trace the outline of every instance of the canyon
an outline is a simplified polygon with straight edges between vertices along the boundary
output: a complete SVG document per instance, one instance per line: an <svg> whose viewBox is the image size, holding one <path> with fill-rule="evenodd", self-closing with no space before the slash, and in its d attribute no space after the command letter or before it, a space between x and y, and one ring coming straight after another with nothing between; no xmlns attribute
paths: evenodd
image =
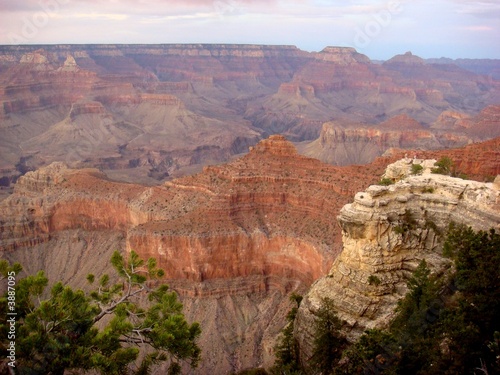
<svg viewBox="0 0 500 375"><path fill-rule="evenodd" d="M430 127L425 127L420 123L406 114L396 116L375 126L370 126L360 123L340 121L324 122L319 138L313 141L299 143L298 148L302 154L319 159L327 163L339 165L360 164L367 164L392 149L421 150L434 150L455 148L465 146L471 143L483 141L500 136L500 106L492 105L483 109L474 117L451 111L444 111Z"/></svg>
<svg viewBox="0 0 500 375"><path fill-rule="evenodd" d="M271 134L280 133L298 144L299 151L333 164L366 163L383 154L386 147L437 149L456 147L498 136L498 126L486 121L481 129L469 128L467 124L485 111L498 118L499 88L497 60L424 60L410 53L401 54L383 63L375 62L349 47L328 47L318 52L305 52L293 46L203 44L125 45L44 45L0 46L0 186L8 188L25 172L59 161L77 168L89 167L102 169L114 179L152 184L200 171L204 165L226 162ZM372 133L378 141L376 146L366 146L366 138Z"/></svg>
<svg viewBox="0 0 500 375"><path fill-rule="evenodd" d="M383 322L391 305L404 290L399 286L420 256L409 241L406 259L387 250L387 263L382 250L366 256L369 268L358 271L354 267L361 265L352 254L358 247L352 244L365 236L371 241L376 229L371 223L378 219L369 212L376 207L386 208L392 222L386 227L397 225L407 201L412 201L411 211L445 225L449 217L471 211L470 223L476 222L481 213L457 202L460 188L465 187L464 202L481 198L488 205L492 220L498 220L498 201L492 202L491 182L483 192L478 182L431 176L411 177L416 181L396 184L390 187L372 186L364 193L356 193L379 181L388 164L400 159L412 161L400 155L406 150L397 150L364 166L333 166L299 154L295 146L282 135L274 135L251 147L247 154L229 163L207 166L198 174L178 178L153 186L116 181L95 168L74 169L59 161L27 173L16 182L13 194L0 202L0 251L4 259L22 262L28 275L43 268L51 281L61 280L75 287L86 288L85 276L89 273L100 274L110 271L109 260L114 250L129 251L133 249L143 257L154 257L166 273L165 282L180 295L188 321L198 321L202 327L201 345L204 358L195 373L229 373L258 366L269 367L274 360L273 347L291 304L288 298L292 292L306 294L300 317L300 338L307 349L309 320L313 318L321 284L339 281L337 286L328 285L328 294L340 289L349 295L337 298L345 319L352 313L350 321L354 331L365 325ZM461 170L480 180L500 172L500 137L490 141L470 145L461 149L424 152L423 158L450 155ZM366 272L379 275L383 283L377 288L365 285ZM405 243L400 235L388 235L387 243ZM419 234L427 243L433 241L433 234ZM375 301L366 309L362 302L373 296ZM397 287L398 295L387 295L387 290ZM427 197L422 213L415 208ZM435 187L433 193L422 192L427 185ZM347 266L354 278L343 277ZM362 311L371 312L359 318L353 314ZM392 273L385 275L385 263ZM377 310L375 300L380 300L381 307Z"/></svg>
<svg viewBox="0 0 500 375"><path fill-rule="evenodd" d="M3 258L22 263L29 274L44 269L51 281L60 280L84 289L86 273L103 273L109 271L109 259L113 250L129 251L133 249L143 257L155 257L166 273L165 282L181 296L188 319L199 321L203 328L200 344L204 354L198 373L226 373L260 365L270 365L274 358L272 349L289 307L288 295L294 291L303 293L312 282L326 273L340 249L340 229L331 219L336 213L367 180L366 169L361 167L336 167L299 155L294 146L283 137L276 135L260 142L245 156L225 165L208 166L199 174L176 179L155 187L112 181L102 172L95 169L72 169L59 162L26 174L19 179L11 196L1 202L0 249ZM381 167L373 166L371 175L374 181Z"/></svg>
<svg viewBox="0 0 500 375"><path fill-rule="evenodd" d="M496 60L425 60L408 52L379 63L349 47L328 47L318 52L307 52L291 46L209 44L111 45L46 45L0 46L0 257L23 263L27 275L44 269L51 282L60 280L74 287L87 289L86 275L111 272L109 260L114 250L138 252L142 258L154 257L166 274L164 282L179 294L188 320L200 322L203 359L195 374L227 374L254 367L269 367L274 361L274 345L292 304L288 297L294 292L305 295L294 330L304 358L310 353L313 321L322 297L333 297L351 341L366 328L386 325L395 303L405 292L405 280L421 259L426 259L437 273L446 263L439 253L446 224L456 220L480 229L499 226L500 137L500 62ZM428 167L445 155L453 160L453 173L470 180L428 174ZM422 176L408 176L412 165L422 163L427 169ZM382 177L397 183L389 186L376 185ZM399 234L408 219L415 226ZM369 285L369 276L376 276L381 284Z"/></svg>

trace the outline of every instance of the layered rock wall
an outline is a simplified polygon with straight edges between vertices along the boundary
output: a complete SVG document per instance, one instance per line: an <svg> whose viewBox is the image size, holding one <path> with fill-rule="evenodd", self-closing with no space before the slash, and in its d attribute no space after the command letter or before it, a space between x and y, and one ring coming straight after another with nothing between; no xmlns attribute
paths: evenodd
<svg viewBox="0 0 500 375"><path fill-rule="evenodd" d="M338 163L369 161L388 147L426 148L459 146L469 142L498 136L498 128L485 123L476 128L465 120L453 127L449 118L442 125L410 132L406 135L389 134L382 129L384 121L405 113L426 126L436 123L441 112L456 111L472 117L482 108L500 101L500 84L494 79L474 74L456 66L430 64L411 54L401 55L382 65L372 63L369 58L352 48L328 47L319 52L307 52L291 46L200 44L124 45L100 45L0 46L0 117L2 121L0 144L0 175L6 185L20 176L26 168L32 170L55 161L74 162L75 166L96 167L113 170L134 169L134 181L162 180L179 171L191 170L193 165L225 161L243 149L234 150L233 144L240 142L250 145L272 133L285 133L294 141L309 141L326 135L320 131L322 124L333 119L354 121L359 131L343 130L345 137L358 137L359 141L348 144L336 141L334 151L324 142L315 142L320 151L308 154ZM374 147L368 138L360 135L372 126L382 132ZM66 159L67 149L80 151L77 160ZM79 111L96 115L77 122ZM149 154L161 153L161 160L149 162ZM210 148L212 152L199 152Z"/></svg>
<svg viewBox="0 0 500 375"><path fill-rule="evenodd" d="M343 250L328 273L314 283L302 302L297 318L295 332L300 341L304 360L311 354L314 315L321 303L322 298L330 297L334 301L339 317L347 322L345 329L350 340L356 339L368 328L382 328L390 321L398 300L406 293L406 281L422 259L426 260L434 272L442 271L449 262L441 254L444 237L450 222L461 223L472 227L476 230L500 229L500 191L498 185L491 183L483 183L427 173L420 176L410 176L390 186L373 185L364 191L356 194L353 202L343 207L337 219L342 229ZM422 163L409 159L400 164ZM369 280L379 280L375 284Z"/></svg>
<svg viewBox="0 0 500 375"><path fill-rule="evenodd" d="M44 269L51 281L62 280L76 286L84 285L85 273L110 272L108 261L112 250L135 251L143 258L154 257L166 272L166 282L181 295L190 320L201 321L203 332L200 342L205 358L197 373L231 373L249 367L272 363L274 339L285 323L285 316L289 308L288 295L294 291L302 292L315 280L327 272L338 252L340 229L330 218L349 200L353 193L378 173L362 168L337 168L300 155L292 144L281 136L272 136L258 144L245 156L229 164L206 167L201 174L177 179L160 186L144 186L113 181L96 169L72 169L61 163L55 163L39 170L27 173L18 180L13 195L0 202L0 251L3 257L22 262L29 274Z"/></svg>

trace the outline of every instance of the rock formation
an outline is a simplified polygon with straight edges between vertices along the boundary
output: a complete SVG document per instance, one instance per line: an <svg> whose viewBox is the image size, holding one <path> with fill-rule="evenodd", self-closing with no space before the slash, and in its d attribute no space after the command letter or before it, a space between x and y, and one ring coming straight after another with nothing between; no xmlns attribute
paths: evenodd
<svg viewBox="0 0 500 375"><path fill-rule="evenodd" d="M201 340L204 358L198 373L224 373L272 363L274 359L273 345L290 307L288 296L293 290L303 294L316 279L320 286L341 249L342 231L334 219L340 210L356 193L380 178L386 166L398 153L376 159L374 163L364 166L335 167L301 155L283 136L274 135L258 143L244 156L228 164L207 166L200 174L175 179L158 186L148 186L114 181L101 171L91 168L73 169L62 163L55 163L22 176L15 185L14 193L0 203L0 251L3 258L21 262L29 274L44 268L51 281L62 280L76 287L86 287L85 276L89 273L100 274L110 272L108 260L114 250L135 250L143 257L154 256L167 274L167 283L180 294L189 320L200 322L203 328ZM388 188L372 187L365 193L357 195L351 210L342 210L343 229L349 228L350 212L359 213L359 222L376 209L390 216L393 222L380 223L381 228L396 227L404 216L404 199L420 206L411 208L416 220L433 219L440 228L446 220L444 202L456 200L455 214L459 215L463 202L469 202L477 191L475 183L470 180L461 200L456 197L461 181L449 192L445 186L447 179L432 181L437 175L417 177L414 189L405 182ZM500 139L481 144L474 144L455 152L465 173L492 173L500 167ZM356 288L366 287L377 299L390 303L392 297L383 293L392 285L401 285L405 271L412 268L419 257L410 257L400 261L406 268L396 272L392 279L383 277L383 267L375 261L365 267L368 272L376 272L384 281L379 290L366 285L363 272L357 271ZM101 105L81 102L74 110L76 121L82 116L103 116ZM358 225L359 233L371 238L376 214L373 218ZM410 168L415 159L409 157L406 162L391 167L397 177ZM387 230L386 240L403 242L402 237ZM435 237L432 231L421 231L419 237L427 236L429 243ZM360 252L368 263L375 258ZM380 309L370 314L377 317L384 312ZM368 297L360 294L358 305ZM354 270L353 262L342 261ZM490 190L479 190L485 197ZM425 198L422 211L419 202ZM433 189L426 185L428 177Z"/></svg>
<svg viewBox="0 0 500 375"><path fill-rule="evenodd" d="M181 295L188 319L199 321L204 329L201 339L204 360L197 373L225 373L272 362L274 341L283 324L289 307L288 294L294 291L303 292L315 280L327 272L338 253L340 240L340 229L331 219L359 188L375 180L382 170L379 166L366 168L356 167L343 168L330 166L298 154L294 146L282 136L273 136L260 142L245 156L229 164L206 167L201 174L172 180L161 186L144 186L113 181L97 169L72 169L61 163L54 163L37 171L29 172L19 179L11 196L0 202L0 250L3 257L22 262L29 274L44 268L52 281L61 279L75 286L84 287L86 273L110 272L105 268L114 249L135 250L143 257L155 257L167 275L167 283Z"/></svg>
<svg viewBox="0 0 500 375"><path fill-rule="evenodd" d="M404 115L415 120L425 128L400 141L394 133L387 141L379 140L375 148L368 146L372 155L384 146L395 147L399 143L415 148L439 145L450 147L477 140L480 134L490 138L498 134L490 128L460 128L464 123L455 125L462 130L457 133L452 120L437 119L443 111L459 113L473 118L482 108L500 102L500 87L497 79L472 73L455 65L432 64L410 54L396 57L384 64L376 64L352 48L328 47L319 52L305 52L293 46L199 44L167 45L94 45L0 46L0 180L7 185L25 172L60 160L74 167L99 167L129 181L152 182L188 172L214 162L224 162L270 134L283 133L292 141L309 141L325 136L321 125L334 120L335 125L346 121L357 124L353 129L373 128L386 133L379 125L392 118ZM86 102L102 106L102 113L75 117L75 109ZM433 128L431 138L426 140L429 125L447 123ZM361 156L360 162L370 159Z"/></svg>
<svg viewBox="0 0 500 375"><path fill-rule="evenodd" d="M365 164L372 162L375 158L382 155L391 148L406 149L412 153L425 151L463 147L473 142L479 142L500 136L500 106L492 105L485 108L478 114L473 116L451 111L444 111L431 127L424 126L408 115L399 115L379 124L374 125L345 121L332 121L324 123L319 138L311 142L305 142L299 145L300 152L308 156L317 158L325 162L336 165Z"/></svg>
<svg viewBox="0 0 500 375"><path fill-rule="evenodd" d="M500 191L495 183L482 183L429 173L426 169L433 162L408 158L389 166L388 173L402 177L412 164L424 165L424 174L417 176L409 176L390 186L373 185L355 195L353 202L344 206L337 218L342 230L343 250L328 273L313 284L301 304L295 325L304 358L311 354L312 330L315 311L319 308L322 298L328 297L334 300L340 318L347 322L345 329L350 340L357 339L366 328L384 327L393 316L396 303L406 292L406 280L422 259L426 260L435 273L441 271L450 263L441 254L444 235L450 222L463 223L477 230L500 229Z"/></svg>
<svg viewBox="0 0 500 375"><path fill-rule="evenodd" d="M437 150L433 151L390 149L384 153L383 157L375 159L377 163L385 163L385 165L405 157L425 159L433 159L438 160L444 157L449 157L453 163L453 172L457 175L464 174L470 179L482 182L491 182L496 176L500 174L500 138L495 138L488 141L477 143L472 143L460 148Z"/></svg>

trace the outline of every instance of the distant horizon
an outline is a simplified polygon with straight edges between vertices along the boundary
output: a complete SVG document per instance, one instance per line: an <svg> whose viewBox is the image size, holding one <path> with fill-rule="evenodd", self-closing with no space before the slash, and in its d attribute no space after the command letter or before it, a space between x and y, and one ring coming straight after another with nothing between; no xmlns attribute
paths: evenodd
<svg viewBox="0 0 500 375"><path fill-rule="evenodd" d="M387 61L396 56L403 55L409 52L413 55L421 58L424 60L437 60L441 59L458 60L500 60L500 58L466 57L453 57L443 56L423 57L409 50L395 54L385 59L378 58L374 58L357 50L354 46L328 45L319 50L307 50L293 44L275 44L253 43L198 43L194 42L184 43L180 42L156 43L87 43L83 42L81 43L37 43L15 44L0 44L0 48L5 47L36 47L57 46L103 46L107 45L112 46L142 46L166 46L170 45L189 46L218 46L255 46L278 47L293 47L305 52L312 53L318 53L327 48L354 48L357 52L366 56L372 61Z"/></svg>
<svg viewBox="0 0 500 375"><path fill-rule="evenodd" d="M99 44L227 44L293 45L305 51L319 51L326 46L350 46L374 60L386 60L407 50L423 58L446 58L500 59L500 49L498 45L500 38L500 2L493 0L474 2L459 0L422 0L418 2L407 0L265 0L98 0L3 0L0 16L0 45Z"/></svg>

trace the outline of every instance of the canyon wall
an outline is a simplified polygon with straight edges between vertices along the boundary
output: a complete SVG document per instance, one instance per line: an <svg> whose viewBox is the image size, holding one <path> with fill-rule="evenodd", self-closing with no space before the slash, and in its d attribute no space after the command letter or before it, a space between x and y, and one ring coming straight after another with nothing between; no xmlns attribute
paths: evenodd
<svg viewBox="0 0 500 375"><path fill-rule="evenodd" d="M300 155L294 145L282 136L276 135L257 143L246 155L227 164L206 166L201 173L150 186L114 181L101 171L91 168L75 169L59 162L27 173L18 180L12 195L0 202L0 251L3 258L21 262L29 274L44 269L51 281L61 280L75 287L86 288L85 275L110 272L109 260L114 250L129 251L133 249L143 257L154 257L166 272L165 282L181 296L188 320L201 322L203 331L200 341L204 358L197 373L229 373L257 366L269 366L274 360L273 345L291 307L288 297L294 291L303 294L313 285L301 308L298 327L306 351L313 315L321 295L332 295L341 309L342 318L348 320L353 338L364 328L385 322L396 299L404 293L404 279L424 256L436 268L442 263L439 257L440 235L447 222L465 217L468 223L484 226L498 218L498 186L434 175L412 177L389 187L372 186L362 193L355 194L379 180L388 163L402 157L401 150L363 166L337 167ZM460 170L479 179L500 173L500 138L447 152ZM393 179L408 171L415 159L406 159L390 168ZM409 217L421 228L397 233ZM382 282L376 287L367 283L370 274L379 277ZM431 151L427 157L440 158L444 151ZM77 109L84 112L101 106L91 106Z"/></svg>
<svg viewBox="0 0 500 375"><path fill-rule="evenodd" d="M474 118L482 108L500 103L500 85L494 77L476 74L451 64L432 64L410 54L398 56L383 64L376 64L352 48L328 47L318 52L305 52L293 46L202 44L166 45L82 45L0 46L0 188L8 187L25 172L58 161L77 168L95 167L109 171L114 177L130 182L155 183L201 170L204 165L228 161L271 134L280 133L297 142L321 139L315 147L317 156L338 164L370 161L385 151L384 147L451 147L477 140L478 135L491 138L499 134L490 128L433 126L443 113ZM362 132L372 129L383 133L375 146L344 146L350 157L342 157L342 143L333 154L328 144L334 140L329 135L332 129L347 139L357 136L364 145ZM422 128L405 137L397 134L397 128L388 136L383 124L392 118L400 119L401 114L415 120ZM336 128L347 121L355 125L351 130ZM361 150L361 158L352 157Z"/></svg>
<svg viewBox="0 0 500 375"><path fill-rule="evenodd" d="M433 150L443 150L453 148L459 148L475 142L480 142L500 136L500 105L492 105L485 108L475 116L470 116L460 113L449 111L443 112L431 126L424 126L406 114L396 116L375 126L345 121L332 121L324 123L319 137L315 141L301 143L298 147L302 154L336 165L367 164L391 149L405 149L412 153Z"/></svg>
<svg viewBox="0 0 500 375"><path fill-rule="evenodd" d="M340 249L340 228L331 219L356 191L377 179L383 167L336 167L299 155L295 147L282 136L272 136L253 147L247 155L228 164L208 166L199 174L172 180L160 186L147 186L113 181L97 169L73 169L59 162L26 174L19 179L12 195L0 202L0 251L3 258L22 262L28 274L44 269L51 282L62 280L74 286L85 288L85 274L110 272L109 259L114 250L129 251L133 249L143 257L154 257L166 272L165 282L181 296L188 320L201 322L203 332L200 341L204 358L196 373L204 374L210 372L222 374L262 365L269 365L274 361L273 345L290 307L289 294L295 291L302 293L317 279L327 272Z"/></svg>
<svg viewBox="0 0 500 375"><path fill-rule="evenodd" d="M407 292L406 281L421 260L425 259L434 272L440 272L451 263L441 254L444 237L450 222L462 223L478 230L500 229L500 186L497 179L495 183L483 183L430 173L429 167L435 162L406 158L388 167L389 178L407 176L413 164L424 165L424 174L419 176L409 176L390 186L373 185L355 195L353 202L344 206L340 211L337 220L342 229L343 250L328 273L313 284L301 303L295 326L295 333L299 340L303 359L307 359L311 352L314 316L320 305L322 298L332 298L340 318L346 321L345 330L351 342L359 337L365 329L384 327L393 316L397 301ZM380 283L369 282L376 278Z"/></svg>

